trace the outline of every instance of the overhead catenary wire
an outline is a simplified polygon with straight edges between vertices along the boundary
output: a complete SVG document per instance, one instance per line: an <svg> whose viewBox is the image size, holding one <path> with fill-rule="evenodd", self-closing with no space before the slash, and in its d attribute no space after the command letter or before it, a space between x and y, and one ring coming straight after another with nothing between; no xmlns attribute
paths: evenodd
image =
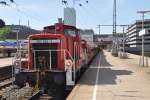
<svg viewBox="0 0 150 100"><path fill-rule="evenodd" d="M20 6L18 4L14 2L14 5L10 5L9 7L15 10L17 13L22 15L22 19L23 17L26 17L28 21L29 19L32 19L33 22L31 22L35 24L36 23L36 24L40 24L40 21L39 20L41 20L41 19L46 19L46 18L41 18L41 16L37 15L35 12L33 15L32 13L28 13L29 11L28 9L25 8L23 8L23 11L22 8L20 8ZM42 17L44 17L43 15ZM21 20L21 18L19 18ZM27 17L28 17L28 18Z"/></svg>
<svg viewBox="0 0 150 100"><path fill-rule="evenodd" d="M79 13L85 15L85 16L90 18L88 19L97 19L97 21L99 17L100 18L99 14L93 13L98 11L96 10L95 10L94 6L91 6L92 2L91 4L88 0L76 0L80 2L75 2L77 3L73 6L76 8L78 9L76 10L80 10L81 13ZM105 21L102 22L110 21L108 20L112 17L110 15L110 18ZM82 18L83 20L88 18ZM86 14L90 15L88 16L86 16ZM73 0L69 0L70 2ZM87 22L88 21L84 22L87 23ZM78 11L78 12L79 12L80 11Z"/></svg>
<svg viewBox="0 0 150 100"><path fill-rule="evenodd" d="M71 4L73 3L69 0L68 1L68 5L64 5L64 9L66 7L70 7L75 9L76 11L76 16L77 14L76 18L77 16L77 22L76 20L77 23L80 22L81 27L84 27L86 24L87 23L82 20L81 21L79 17L78 19L78 13L79 11L81 15L81 12L75 7L71 7L70 3ZM69 15L67 20L71 20L70 16ZM82 17L82 19L83 19L83 18ZM78 26L78 25L77 24L77 26Z"/></svg>
<svg viewBox="0 0 150 100"><path fill-rule="evenodd" d="M85 8L82 7L85 5L82 2L77 2L77 1L81 1L81 0L76 0L76 4L74 6L81 15L81 19L82 19L82 21L84 22L84 25L90 25L90 23L88 23L88 20L85 21L85 19L87 19L87 17L91 18L92 15L91 12L85 10ZM84 0L84 2L88 2L88 0ZM90 16L86 16L86 14L90 15ZM90 14L89 13L90 13ZM86 16L86 17L85 17ZM95 19L95 18L94 19Z"/></svg>
<svg viewBox="0 0 150 100"><path fill-rule="evenodd" d="M79 17L80 22L81 22L85 25L83 26L90 24L87 22L89 21L85 19L88 19L85 17L89 17L85 15L87 14L83 14L85 13L81 10L81 8L77 6L76 9L77 7L77 11L79 15L80 13L80 19ZM81 19L83 20L80 20Z"/></svg>
<svg viewBox="0 0 150 100"><path fill-rule="evenodd" d="M78 12L80 12L80 14L82 14L84 16L83 12L81 10L79 10L80 8L77 9L77 6L75 6L75 2L80 1L80 0L62 0L62 3L65 3L65 4L63 4L64 5L64 7L72 7L75 8L78 15ZM80 20L80 18L79 19L77 19L77 23L80 22L80 24L81 26L85 26L87 24L87 22L83 20ZM71 20L71 18L70 17L68 17L68 20ZM81 19L87 19L82 17ZM86 2L89 2L86 0ZM78 17L78 16L77 16ZM80 17L81 17L81 16Z"/></svg>
<svg viewBox="0 0 150 100"><path fill-rule="evenodd" d="M22 15L21 18L19 18L21 20L21 18L22 18L24 17L27 18L27 20L32 19L33 23L35 24L36 23L36 24L40 24L40 21L39 20L41 20L41 19L47 19L44 16L40 16L34 12L33 13L29 13L29 10L25 8L21 8L20 5L18 5L14 0L13 3L11 3L11 5L8 5L8 7L10 7L11 9L14 9L17 13ZM9 0L4 0L8 2ZM28 18L27 17L28 17Z"/></svg>

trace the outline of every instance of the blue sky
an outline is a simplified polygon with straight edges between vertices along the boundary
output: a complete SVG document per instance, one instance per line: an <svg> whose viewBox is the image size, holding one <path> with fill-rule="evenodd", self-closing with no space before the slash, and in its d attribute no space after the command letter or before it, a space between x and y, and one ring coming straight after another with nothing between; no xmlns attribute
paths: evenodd
<svg viewBox="0 0 150 100"><path fill-rule="evenodd" d="M30 20L30 26L35 29L41 29L45 26L48 25L53 24L57 22L57 18L63 17L63 9L65 6L61 4L61 0L15 0L16 4L11 4L10 8L2 5L0 5L0 18L4 20L7 24L18 24L18 20L20 19L21 20L21 24L26 25L27 25L27 21ZM76 4L74 5L72 3L73 0L68 0L69 5L68 6L72 7L74 6L76 10L77 12L77 26L78 28L87 29L94 29L94 30L97 34L98 32L97 24L112 24L112 16L113 0L87 0L90 2L87 5L86 0L77 0ZM132 24L136 20L141 18L141 16L135 12L139 10L150 10L150 0L117 0L117 24ZM112 31L112 27L101 27L101 33L111 33ZM150 18L150 14L146 14L145 18ZM116 31L121 32L121 28L119 26ZM81 3L83 6L81 7L77 4Z"/></svg>

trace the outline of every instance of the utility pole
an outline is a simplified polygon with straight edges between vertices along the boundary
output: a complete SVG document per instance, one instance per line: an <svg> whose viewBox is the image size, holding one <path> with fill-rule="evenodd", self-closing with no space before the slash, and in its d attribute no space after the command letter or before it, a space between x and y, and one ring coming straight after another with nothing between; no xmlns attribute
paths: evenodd
<svg viewBox="0 0 150 100"><path fill-rule="evenodd" d="M142 31L144 28L144 22L145 18L144 18L146 13L150 13L150 11L137 11L137 13L142 14ZM142 65L144 68L144 51L145 53L144 46L144 34L142 37ZM140 66L141 66L141 65L140 64Z"/></svg>
<svg viewBox="0 0 150 100"><path fill-rule="evenodd" d="M116 38L116 0L114 0L113 9L113 34Z"/></svg>
<svg viewBox="0 0 150 100"><path fill-rule="evenodd" d="M114 0L113 9L113 38L114 36L113 45L113 50L112 50L114 53L114 55L118 56L118 39L116 31L116 22L117 24L116 19L116 15L117 17L116 12L116 0Z"/></svg>
<svg viewBox="0 0 150 100"><path fill-rule="evenodd" d="M125 26L120 26L124 29L122 30L123 32L123 56L125 52Z"/></svg>
<svg viewBox="0 0 150 100"><path fill-rule="evenodd" d="M28 19L28 27L30 27L30 21Z"/></svg>
<svg viewBox="0 0 150 100"><path fill-rule="evenodd" d="M102 25L97 25L99 29L99 34L100 36L101 26Z"/></svg>
<svg viewBox="0 0 150 100"><path fill-rule="evenodd" d="M97 25L99 29L99 35L101 32L101 26L108 26L106 27L111 26L115 26L113 25L108 24L110 25L100 24L98 25ZM116 27L119 26L130 26L128 25L115 25Z"/></svg>
<svg viewBox="0 0 150 100"><path fill-rule="evenodd" d="M17 46L16 44L17 48L17 54L19 50L19 34L20 28L15 28L14 32L16 32L16 42Z"/></svg>
<svg viewBox="0 0 150 100"><path fill-rule="evenodd" d="M18 22L18 23L20 27L20 18Z"/></svg>
<svg viewBox="0 0 150 100"><path fill-rule="evenodd" d="M122 58L126 58L127 56L125 52L125 27L128 27L130 25L120 25L121 28L122 26L123 36L123 44L122 42L123 46L123 51Z"/></svg>
<svg viewBox="0 0 150 100"><path fill-rule="evenodd" d="M104 26L110 27L115 26L113 25L108 25L104 24L101 24L97 25L99 29L99 36L101 32L100 31L101 27ZM125 25L115 25L117 27L118 26L122 26L123 27L123 31L124 33L124 28L130 25L125 24L127 25L123 24ZM123 37L124 39L124 43L125 41L125 37ZM124 36L124 35L123 34L123 36ZM117 40L117 42L118 42L118 41ZM125 46L125 43L124 44ZM124 49L124 51L125 51L125 50Z"/></svg>

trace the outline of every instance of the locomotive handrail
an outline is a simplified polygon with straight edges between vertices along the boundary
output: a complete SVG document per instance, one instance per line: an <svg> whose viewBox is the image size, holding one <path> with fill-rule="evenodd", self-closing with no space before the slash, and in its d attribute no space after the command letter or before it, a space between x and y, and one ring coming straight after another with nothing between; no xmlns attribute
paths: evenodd
<svg viewBox="0 0 150 100"><path fill-rule="evenodd" d="M49 52L52 52L52 51L57 51L57 52L60 51L60 52L64 52L64 60L66 60L66 53L68 53L69 57L70 58L73 64L72 64L72 71L73 71L74 75L73 74L74 82L75 82L75 79L76 79L76 68L75 68L75 61L70 53L67 49L57 49L57 50L50 50L50 49L47 49L47 50L33 50L34 54L36 51L49 51ZM69 70L69 67L65 68L66 73ZM64 67L66 67L66 65L65 65L65 61L64 61ZM50 53L50 58L51 58L51 53ZM50 63L50 68L51 68L51 63ZM67 52L65 53L65 52ZM35 56L35 55L34 56ZM34 57L35 58L35 57ZM51 61L51 60L50 61ZM35 64L34 64L35 65Z"/></svg>
<svg viewBox="0 0 150 100"><path fill-rule="evenodd" d="M55 51L59 51L68 53L69 56L72 61L73 65L73 67L75 67L74 64L75 62L73 58L68 50L64 49L58 50L60 49L54 50L49 49L45 50L33 50L33 52L40 51L49 51L50 52ZM64 56L65 56L65 55L64 54ZM66 59L66 58L65 57L65 59Z"/></svg>
<svg viewBox="0 0 150 100"><path fill-rule="evenodd" d="M56 50L52 50L48 49L46 50L32 50L35 51L66 51L69 55L72 61L74 62L74 60L69 51L65 49L58 50L60 49Z"/></svg>
<svg viewBox="0 0 150 100"><path fill-rule="evenodd" d="M15 67L16 69L17 67L19 71L21 68L21 61L23 57L22 58L22 53L23 51L28 52L28 50L23 49L19 49L15 54L14 58L13 56L13 61L12 61L14 69L15 71ZM25 58L25 57L24 56L24 58ZM27 58L26 57L26 59L27 59ZM18 67L18 66L19 66L20 67ZM13 70L13 69L12 68L12 70ZM15 74L15 73L14 72L14 74Z"/></svg>
<svg viewBox="0 0 150 100"><path fill-rule="evenodd" d="M14 56L15 61L14 59L14 63L16 61L20 61L20 63L23 58L27 59L27 57L22 57L22 52L28 52L28 50L17 50L19 51L15 53L17 54ZM74 59L68 50L64 49L58 50L60 49L56 50L52 50L49 49L45 50L33 50L34 52L39 51L49 51L50 52L55 51L59 51L64 52L64 50L67 54L68 52L69 57L71 60L73 64L74 65L75 61ZM64 56L65 56L65 55L64 54ZM65 57L65 59L66 59L66 58ZM74 67L74 66L73 66L73 67Z"/></svg>
<svg viewBox="0 0 150 100"><path fill-rule="evenodd" d="M66 71L67 73L70 69L71 68L72 73L73 71L73 81L75 82L76 75L75 74L76 72L75 61L70 52L66 49L60 49L54 50L50 49L42 50L35 50L37 49L30 51L35 54L33 55L35 56L34 59L34 66L33 66L36 70L36 55L35 57L36 53L36 52L41 51L48 51L49 53L50 59L49 57L50 60L49 67L52 71L53 70L51 66L52 66L51 59L51 55L52 57L51 52L55 51L53 52L62 52L63 54L64 59L63 57L64 61L65 73ZM18 50L18 52L17 52L15 57L13 58L15 58L15 62L17 62L17 65L16 66L14 65L15 68L18 68L19 72L23 70L31 70L33 69L29 69L29 64L28 62L28 67L26 68L22 68L21 66L21 62L23 58L22 56L22 52L28 53L27 52L29 51L27 50ZM65 61L68 60L67 56L65 55L67 54L69 58L72 62L71 67L67 67L66 64L66 62ZM27 57L26 59L28 59Z"/></svg>
<svg viewBox="0 0 150 100"><path fill-rule="evenodd" d="M60 49L56 50L52 50L48 49L46 50L32 50L35 51L66 51L69 55L72 61L74 62L74 60L69 51L65 49L58 50Z"/></svg>

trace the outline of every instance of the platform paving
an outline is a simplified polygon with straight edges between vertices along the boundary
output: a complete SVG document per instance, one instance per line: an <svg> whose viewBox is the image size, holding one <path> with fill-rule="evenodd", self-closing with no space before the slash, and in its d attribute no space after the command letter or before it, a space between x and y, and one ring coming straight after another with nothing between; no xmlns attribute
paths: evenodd
<svg viewBox="0 0 150 100"><path fill-rule="evenodd" d="M11 66L12 64L12 58L0 58L0 68L7 67L7 66Z"/></svg>
<svg viewBox="0 0 150 100"><path fill-rule="evenodd" d="M110 53L111 52L103 51L105 52L101 53L98 55L97 56L89 67L81 78L68 97L67 100L150 100L150 68L146 67L139 67L139 64L138 64L140 56L129 54L129 58L127 59L121 59L118 57L112 57Z"/></svg>

